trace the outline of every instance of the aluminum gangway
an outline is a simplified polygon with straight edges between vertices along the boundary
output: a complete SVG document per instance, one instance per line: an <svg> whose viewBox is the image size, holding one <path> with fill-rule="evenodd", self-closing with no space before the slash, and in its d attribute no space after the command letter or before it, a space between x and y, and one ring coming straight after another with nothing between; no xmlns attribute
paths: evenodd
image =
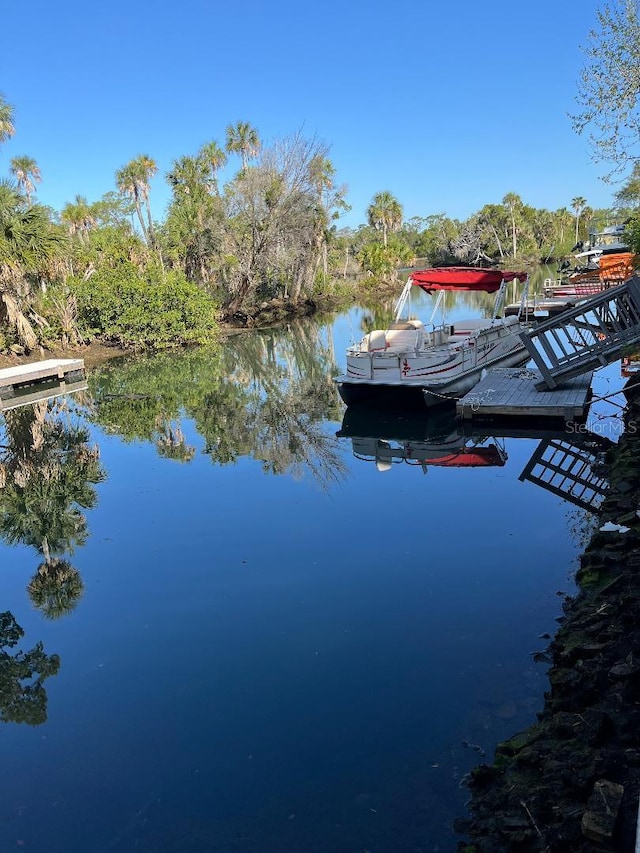
<svg viewBox="0 0 640 853"><path fill-rule="evenodd" d="M527 480L540 486L567 501L583 509L593 512L597 512L605 496L608 486L608 477L601 470L601 461L604 454L613 443L606 437L587 432L579 435L544 439L540 442L519 478L523 482Z"/></svg>
<svg viewBox="0 0 640 853"><path fill-rule="evenodd" d="M565 380L599 368L619 359L626 349L640 344L640 277L635 275L622 284L595 295L576 306L520 334L521 338L544 379L538 386L554 389Z"/></svg>

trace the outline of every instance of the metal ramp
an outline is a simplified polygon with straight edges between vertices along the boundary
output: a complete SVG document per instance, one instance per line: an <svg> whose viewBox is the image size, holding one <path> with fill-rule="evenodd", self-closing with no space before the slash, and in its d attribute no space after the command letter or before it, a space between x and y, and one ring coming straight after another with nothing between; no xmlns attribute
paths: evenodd
<svg viewBox="0 0 640 853"><path fill-rule="evenodd" d="M537 387L555 388L565 380L599 368L619 359L626 348L640 344L640 278L636 275L617 287L608 289L584 301L579 305L519 335L544 379Z"/></svg>
<svg viewBox="0 0 640 853"><path fill-rule="evenodd" d="M598 510L603 500L608 487L608 478L601 472L600 457L611 443L606 438L587 433L579 438L555 438L541 441L519 478L522 481L528 480L559 496L565 500L583 509L593 512Z"/></svg>

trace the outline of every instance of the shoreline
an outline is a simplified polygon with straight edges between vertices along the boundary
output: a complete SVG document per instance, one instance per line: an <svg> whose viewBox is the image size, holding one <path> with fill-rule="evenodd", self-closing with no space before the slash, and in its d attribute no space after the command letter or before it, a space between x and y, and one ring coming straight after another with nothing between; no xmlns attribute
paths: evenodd
<svg viewBox="0 0 640 853"><path fill-rule="evenodd" d="M237 322L220 321L216 333L222 340L236 334L281 326L287 323L311 317L321 317L339 310L341 306L355 302L356 294L348 298L339 299L331 297L318 301L308 299L295 305L284 300L273 300L258 307L253 314L236 315ZM99 366L115 358L148 354L155 351L148 349L137 349L96 339L81 346L63 348L62 345L49 348L37 347L27 354L0 353L0 369L52 358L84 358L86 369ZM160 351L178 352L199 344L186 345L177 343Z"/></svg>
<svg viewBox="0 0 640 853"><path fill-rule="evenodd" d="M640 416L640 393L630 394L627 382L625 428L618 443L606 452L608 490L597 515L598 525L582 553L576 577L577 593L565 599L557 633L542 654L549 662L549 689L536 723L497 746L492 764L481 764L472 771L469 786L471 797L469 815L457 821L457 833L467 838L456 848L463 853L497 853L516 850L532 853L561 853L565 851L634 853L640 784L640 551L640 438L633 426ZM626 525L626 533L615 532L616 525Z"/></svg>

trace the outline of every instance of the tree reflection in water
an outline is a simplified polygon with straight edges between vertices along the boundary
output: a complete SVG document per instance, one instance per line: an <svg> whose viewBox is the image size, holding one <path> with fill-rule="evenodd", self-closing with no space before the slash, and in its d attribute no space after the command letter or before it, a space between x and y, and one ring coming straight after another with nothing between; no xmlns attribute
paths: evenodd
<svg viewBox="0 0 640 853"><path fill-rule="evenodd" d="M262 462L264 471L300 477L310 472L324 488L346 474L333 431L324 431L324 421L341 419L342 409L332 377L336 371L330 331L309 320L293 323L285 329L250 332L235 335L216 348L201 349L175 354L162 354L107 366L92 373L89 379L96 403L91 417L106 430L121 435L127 441L141 440L154 443L160 455L184 462L193 460L195 449L187 443L185 419L190 419L204 441L203 451L215 464L229 464L246 455Z"/></svg>
<svg viewBox="0 0 640 853"><path fill-rule="evenodd" d="M0 535L9 544L24 544L33 547L43 558L28 588L32 603L49 618L56 618L73 610L82 595L83 585L79 573L65 557L74 553L76 547L84 545L88 535L86 519L82 510L94 507L97 501L95 485L104 479L97 446L90 446L88 429L72 422L67 401L61 398L53 401L44 401L5 412L5 440L0 457Z"/></svg>
<svg viewBox="0 0 640 853"><path fill-rule="evenodd" d="M44 651L42 643L38 642L28 653L18 650L11 654L6 650L15 648L24 635L24 631L17 623L12 613L6 611L0 613L0 721L26 723L33 726L44 723L47 718L47 696L43 681L58 672L60 663L58 655L47 655Z"/></svg>
<svg viewBox="0 0 640 853"><path fill-rule="evenodd" d="M48 561L40 564L36 573L28 585L28 592L32 602L46 617L55 619L73 610L82 596L85 588L79 572L67 561L50 557Z"/></svg>

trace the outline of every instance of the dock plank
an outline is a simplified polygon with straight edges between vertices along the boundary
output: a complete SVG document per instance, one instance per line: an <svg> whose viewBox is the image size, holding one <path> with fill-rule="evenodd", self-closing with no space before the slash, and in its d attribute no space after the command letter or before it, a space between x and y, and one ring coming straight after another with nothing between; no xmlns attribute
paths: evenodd
<svg viewBox="0 0 640 853"><path fill-rule="evenodd" d="M586 411L591 383L592 373L573 378L564 382L556 389L541 389L535 386L540 383L541 375L539 371L525 368L497 368L487 373L483 379L457 403L458 414L469 421L476 416L489 416L567 418L582 417Z"/></svg>
<svg viewBox="0 0 640 853"><path fill-rule="evenodd" d="M16 389L49 380L57 380L61 381L68 377L76 381L84 376L84 359L46 359L35 362L0 369L0 398L12 397Z"/></svg>
<svg viewBox="0 0 640 853"><path fill-rule="evenodd" d="M41 388L26 394L22 393L4 400L0 398L0 412L5 412L36 403L44 400L47 401L63 395L70 394L89 389L86 381L81 381L68 383L63 380L53 387Z"/></svg>

